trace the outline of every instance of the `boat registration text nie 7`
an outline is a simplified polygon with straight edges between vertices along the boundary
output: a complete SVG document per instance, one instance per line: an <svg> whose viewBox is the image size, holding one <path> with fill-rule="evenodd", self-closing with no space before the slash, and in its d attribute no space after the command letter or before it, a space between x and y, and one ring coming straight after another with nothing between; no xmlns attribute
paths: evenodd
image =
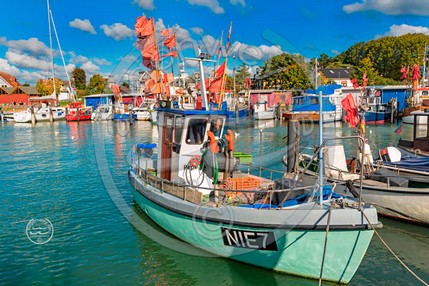
<svg viewBox="0 0 429 286"><path fill-rule="evenodd" d="M243 248L262 250L267 250L276 251L278 250L273 232L265 232L255 231L241 230L229 228L221 228L224 245L229 246Z"/></svg>

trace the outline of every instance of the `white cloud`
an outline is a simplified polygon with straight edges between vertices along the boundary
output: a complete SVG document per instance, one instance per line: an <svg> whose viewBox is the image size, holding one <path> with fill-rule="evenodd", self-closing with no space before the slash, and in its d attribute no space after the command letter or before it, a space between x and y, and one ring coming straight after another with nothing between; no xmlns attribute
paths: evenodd
<svg viewBox="0 0 429 286"><path fill-rule="evenodd" d="M194 33L198 35L202 35L204 32L204 30L202 28L198 27L194 27L189 29Z"/></svg>
<svg viewBox="0 0 429 286"><path fill-rule="evenodd" d="M418 26L412 26L405 24L401 24L403 25L394 25L390 26L389 31L384 34L383 36L400 36L406 34L422 33L423 34L429 35L429 29L428 27Z"/></svg>
<svg viewBox="0 0 429 286"><path fill-rule="evenodd" d="M0 70L5 72L16 77L19 82L20 79L16 76L19 74L19 70L17 67L10 65L6 59L4 59L0 58Z"/></svg>
<svg viewBox="0 0 429 286"><path fill-rule="evenodd" d="M265 45L255 46L249 45L239 42L235 42L230 49L230 57L235 57L237 61L250 66L259 65L265 60L269 58L284 53L278 46L269 46Z"/></svg>
<svg viewBox="0 0 429 286"><path fill-rule="evenodd" d="M96 34L96 32L90 21L87 19L82 20L77 18L70 22L69 21L69 26L87 32L91 34Z"/></svg>
<svg viewBox="0 0 429 286"><path fill-rule="evenodd" d="M153 5L153 0L134 0L133 3L137 3L139 7L144 8L142 9L153 10L155 9L154 3Z"/></svg>
<svg viewBox="0 0 429 286"><path fill-rule="evenodd" d="M95 64L100 65L111 65L112 63L107 60L103 58L102 59L98 58L94 58L92 59Z"/></svg>
<svg viewBox="0 0 429 286"><path fill-rule="evenodd" d="M113 23L115 24L109 26L107 25L102 25L101 28L104 32L106 36L110 37L118 41L119 40L123 40L127 38L130 38L134 36L134 30L131 29L127 27L127 26L120 23Z"/></svg>
<svg viewBox="0 0 429 286"><path fill-rule="evenodd" d="M87 75L93 75L99 73L100 69L99 66L98 66L93 63L89 61L80 66L80 68L84 70Z"/></svg>
<svg viewBox="0 0 429 286"><path fill-rule="evenodd" d="M39 69L47 68L50 66L50 62L48 58L42 59L44 58L37 58L31 55L24 53L20 53L9 49L6 53L6 58L10 64L14 65L20 68Z"/></svg>
<svg viewBox="0 0 429 286"><path fill-rule="evenodd" d="M356 2L352 4L346 5L343 6L343 12L350 13L368 11L373 10L378 11L384 14L391 15L420 15L429 16L429 1L417 0L362 0L362 2Z"/></svg>
<svg viewBox="0 0 429 286"><path fill-rule="evenodd" d="M247 6L246 5L245 0L230 0L230 3L233 5L237 5L239 4L243 7Z"/></svg>
<svg viewBox="0 0 429 286"><path fill-rule="evenodd" d="M225 12L225 11L220 5L218 1L219 0L188 0L188 3L192 5L202 6L210 8L215 14L224 14Z"/></svg>
<svg viewBox="0 0 429 286"><path fill-rule="evenodd" d="M47 56L50 55L50 48L47 47L44 43L40 41L36 38L30 38L26 40L15 40L7 41L6 37L1 37L3 38L0 38L0 45L1 45L5 46L14 51L24 53L22 52L27 52L33 55L43 56Z"/></svg>

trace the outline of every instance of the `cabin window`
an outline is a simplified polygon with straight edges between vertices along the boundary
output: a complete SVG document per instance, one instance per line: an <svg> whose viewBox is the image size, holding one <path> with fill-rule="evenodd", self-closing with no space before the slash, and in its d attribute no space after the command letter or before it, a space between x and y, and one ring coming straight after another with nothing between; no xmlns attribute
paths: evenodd
<svg viewBox="0 0 429 286"><path fill-rule="evenodd" d="M314 97L312 98L310 98L310 104L313 105L318 104L318 98Z"/></svg>
<svg viewBox="0 0 429 286"><path fill-rule="evenodd" d="M171 142L172 140L173 130L172 126L173 128L173 118L169 117L167 117L166 120L166 139L167 139Z"/></svg>
<svg viewBox="0 0 429 286"><path fill-rule="evenodd" d="M216 137L220 137L221 135L222 128L223 124L223 119L219 118L214 118L211 122L210 126L210 130Z"/></svg>
<svg viewBox="0 0 429 286"><path fill-rule="evenodd" d="M184 121L182 117L176 117L175 124L175 126L174 131L175 129L174 136L174 142L178 144L182 143L181 142L181 140L182 134Z"/></svg>
<svg viewBox="0 0 429 286"><path fill-rule="evenodd" d="M188 125L188 129L186 139L186 143L189 144L202 144L203 142L206 131L207 120L205 119L190 119Z"/></svg>

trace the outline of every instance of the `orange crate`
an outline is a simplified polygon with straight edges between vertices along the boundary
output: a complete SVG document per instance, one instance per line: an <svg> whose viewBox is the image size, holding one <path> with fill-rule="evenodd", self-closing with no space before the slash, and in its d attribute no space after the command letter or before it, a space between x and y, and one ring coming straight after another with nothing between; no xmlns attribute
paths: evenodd
<svg viewBox="0 0 429 286"><path fill-rule="evenodd" d="M260 180L255 178L249 177L242 177L238 178L228 178L226 183L227 187L228 188L234 190L247 190L255 188L259 186L260 186L261 182Z"/></svg>

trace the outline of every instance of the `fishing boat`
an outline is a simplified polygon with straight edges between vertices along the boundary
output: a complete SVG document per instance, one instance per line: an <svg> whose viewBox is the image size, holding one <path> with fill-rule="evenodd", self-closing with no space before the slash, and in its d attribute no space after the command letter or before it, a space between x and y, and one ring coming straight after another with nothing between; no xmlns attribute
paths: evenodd
<svg viewBox="0 0 429 286"><path fill-rule="evenodd" d="M382 167L388 169L392 171L396 174L400 176L404 176L409 182L408 186L429 187L429 157L425 156L416 157L414 154L408 153L403 154L404 152L393 146L390 146L379 150L379 154L380 158L374 164L374 168L378 168Z"/></svg>
<svg viewBox="0 0 429 286"><path fill-rule="evenodd" d="M131 152L131 167L128 173L128 179L133 188L134 199L143 212L160 226L178 238L196 247L218 255L268 269L316 279L348 283L358 268L374 233L373 227L380 227L375 208L349 197L344 197L332 192L332 185L304 185L280 172L279 180L273 180L273 171L266 177L262 176L262 169L251 171L252 166L244 168L250 172L240 172L240 167L248 158L234 149L234 133L230 130L226 131L227 114L221 110L210 110L207 103L201 62L202 108L189 110L173 108L170 101L160 101L158 109L158 141L135 144ZM204 57L197 58L203 62Z"/></svg>
<svg viewBox="0 0 429 286"><path fill-rule="evenodd" d="M112 120L113 118L113 108L112 104L108 103L109 104L99 104L96 109L92 114L91 119L95 121L103 121Z"/></svg>
<svg viewBox="0 0 429 286"><path fill-rule="evenodd" d="M409 140L402 138L399 139L397 146L398 147L410 153L413 153L422 156L429 156L429 125L428 121L429 113L423 112L425 113L417 113L413 114L414 118L413 123L413 135L411 140ZM423 124L424 121L427 124Z"/></svg>
<svg viewBox="0 0 429 286"><path fill-rule="evenodd" d="M291 110L286 111L282 113L283 118L288 120L293 119L297 120L301 122L319 122L319 96L315 94L303 94L305 95L295 96L292 99L292 105ZM340 121L342 117L342 108L341 103L342 95L338 93L334 93L334 94L322 96L323 116L323 123L327 123L331 122Z"/></svg>
<svg viewBox="0 0 429 286"><path fill-rule="evenodd" d="M222 140L217 138L215 130L219 130L219 138L224 133L226 115L218 111L200 110L179 110L158 108L159 139L157 143L138 144L134 146L132 167L129 173L129 180L134 189L134 199L145 214L166 230L182 240L212 253L254 265L282 272L313 278L319 278L322 262L326 271L322 274L322 279L342 283L348 283L359 266L374 233L365 217L369 219L372 225L379 225L375 209L367 204L360 205L354 200L334 194L328 185L322 188L322 195L316 195L314 185L299 188L295 190L270 179L236 170L238 163L234 155L232 132L228 131L226 136L228 145L224 141L220 154L216 151ZM327 228L331 229L326 251L322 251ZM291 186L296 183L285 179ZM158 157L154 158L153 153L157 153ZM288 198L282 200L274 197Z"/></svg>
<svg viewBox="0 0 429 286"><path fill-rule="evenodd" d="M84 108L80 102L72 102L74 103L70 103L66 117L66 120L69 122L88 121L92 119L92 108Z"/></svg>
<svg viewBox="0 0 429 286"><path fill-rule="evenodd" d="M323 160L325 174L329 181L336 183L335 191L340 192L349 192L352 194L357 195L355 190L361 186L362 190L362 197L365 202L372 204L376 207L380 215L407 222L425 225L429 225L429 190L428 179L420 172L420 178L415 175L402 173L398 174L399 170L374 162L368 143L365 148L361 151L352 159L347 160L345 154L343 145L330 146L326 148ZM318 175L318 164L310 162L314 156L307 154L300 154L301 170L310 182ZM365 178L360 180L357 172L362 171L365 173ZM307 169L302 167L307 165Z"/></svg>
<svg viewBox="0 0 429 286"><path fill-rule="evenodd" d="M392 103L382 103L382 98L379 96L364 96L360 97L360 104L366 106L365 111L361 116L364 116L366 124L383 124L392 120Z"/></svg>
<svg viewBox="0 0 429 286"><path fill-rule="evenodd" d="M270 107L268 106L268 102L264 101L265 102L258 102L254 104L253 109L253 114L255 119L258 120L265 120L274 119L276 116L276 107L274 106Z"/></svg>
<svg viewBox="0 0 429 286"><path fill-rule="evenodd" d="M410 112L409 115L403 116L402 119L402 123L407 124L414 124L415 115L424 114L428 112L429 108L429 106L427 106L422 110L415 110ZM417 125L427 125L427 117L418 117Z"/></svg>

